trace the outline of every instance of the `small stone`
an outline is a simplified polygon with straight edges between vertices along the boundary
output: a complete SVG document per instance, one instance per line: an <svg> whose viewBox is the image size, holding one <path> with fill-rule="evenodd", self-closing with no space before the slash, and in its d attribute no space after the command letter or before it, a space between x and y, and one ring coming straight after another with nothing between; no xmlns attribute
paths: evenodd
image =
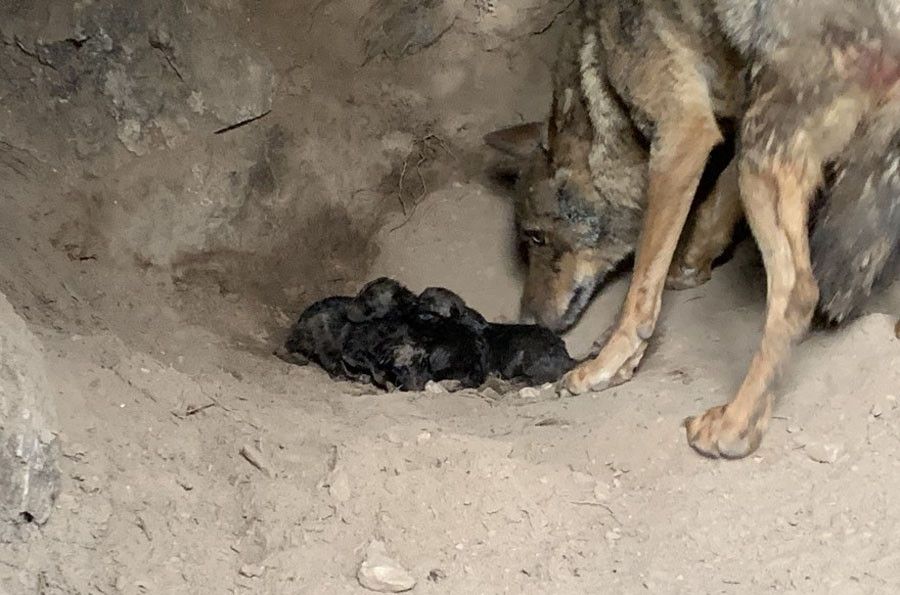
<svg viewBox="0 0 900 595"><path fill-rule="evenodd" d="M483 398L494 401L500 400L502 397L502 395L494 389L490 387L487 387L480 390L479 393Z"/></svg>
<svg viewBox="0 0 900 595"><path fill-rule="evenodd" d="M431 439L432 435L429 431L422 431L417 437L416 441L419 446L427 442Z"/></svg>
<svg viewBox="0 0 900 595"><path fill-rule="evenodd" d="M438 383L440 386L444 388L446 392L456 392L462 390L463 386L461 382L457 380L451 379L443 380Z"/></svg>
<svg viewBox="0 0 900 595"><path fill-rule="evenodd" d="M875 418L879 417L883 414L883 410L881 406L878 403L874 404L870 410L870 415Z"/></svg>
<svg viewBox="0 0 900 595"><path fill-rule="evenodd" d="M411 590L416 585L416 580L396 561L388 556L383 542L374 539L367 548L366 556L357 573L357 579L361 586L371 591L389 593L397 593Z"/></svg>
<svg viewBox="0 0 900 595"><path fill-rule="evenodd" d="M518 394L521 398L528 399L536 399L540 397L541 393L539 389L532 387L525 387L520 390Z"/></svg>
<svg viewBox="0 0 900 595"><path fill-rule="evenodd" d="M253 578L260 577L265 571L265 567L260 565L246 564L241 566L239 573L242 576L249 578Z"/></svg>
<svg viewBox="0 0 900 595"><path fill-rule="evenodd" d="M599 502L604 502L610 499L610 489L609 485L603 482L597 482L594 488L593 493L595 500Z"/></svg>
<svg viewBox="0 0 900 595"><path fill-rule="evenodd" d="M87 450L80 444L76 443L64 444L62 446L62 452L65 457L78 461L85 457Z"/></svg>
<svg viewBox="0 0 900 595"><path fill-rule="evenodd" d="M425 392L433 394L444 394L448 392L441 384L431 380L426 383L425 388Z"/></svg>
<svg viewBox="0 0 900 595"><path fill-rule="evenodd" d="M787 432L791 434L796 434L801 432L802 428L796 424L792 424L787 427Z"/></svg>
<svg viewBox="0 0 900 595"><path fill-rule="evenodd" d="M810 443L805 446L805 452L810 459L816 462L824 464L832 464L836 462L842 450L841 446L818 443Z"/></svg>

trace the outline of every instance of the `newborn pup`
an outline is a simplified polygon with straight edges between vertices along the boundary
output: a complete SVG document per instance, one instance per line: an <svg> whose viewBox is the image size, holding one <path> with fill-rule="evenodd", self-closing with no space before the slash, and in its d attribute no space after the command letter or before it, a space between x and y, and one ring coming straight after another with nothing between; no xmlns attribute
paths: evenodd
<svg viewBox="0 0 900 595"><path fill-rule="evenodd" d="M476 333L456 321L411 310L403 312L393 312L381 319L350 325L344 344L343 360L349 373L370 375L374 383L383 388L395 387L401 390L422 391L428 381L457 380L464 387L474 387L483 383L486 373L487 350L483 339Z"/></svg>
<svg viewBox="0 0 900 595"><path fill-rule="evenodd" d="M535 325L497 324L489 324L484 332L490 356L489 363L490 371L498 373L503 379L522 379L532 385L555 381L574 367L576 362L569 355L562 339L547 328Z"/></svg>
<svg viewBox="0 0 900 595"><path fill-rule="evenodd" d="M415 336L411 328L395 317L389 317L349 325L343 351L343 363L349 374L359 377L368 376L376 386L385 389L398 388L402 390L422 390L430 377L430 370L427 351L422 343L421 337Z"/></svg>
<svg viewBox="0 0 900 595"><path fill-rule="evenodd" d="M360 292L350 310L349 317L351 322L344 348L345 368L358 374L368 374L376 384L384 388L392 386L404 390L421 391L428 381L457 380L464 387L476 386L484 382L486 362L486 346L478 333L453 319L465 316L467 309L461 298L449 290L431 288L418 297L394 280L382 277L366 285Z"/></svg>
<svg viewBox="0 0 900 595"><path fill-rule="evenodd" d="M541 384L559 379L563 374L574 367L574 361L569 355L562 340L550 330L537 325L509 325L488 323L480 313L468 307L460 296L445 288L431 287L422 292L419 297L420 309L454 320L482 335L486 343L488 353L487 372L499 374L504 379L520 379L532 384Z"/></svg>
<svg viewBox="0 0 900 595"><path fill-rule="evenodd" d="M349 323L348 314L355 300L348 297L331 297L317 302L305 310L292 328L283 348L276 353L290 363L305 364L313 360L335 378L346 374L342 356Z"/></svg>

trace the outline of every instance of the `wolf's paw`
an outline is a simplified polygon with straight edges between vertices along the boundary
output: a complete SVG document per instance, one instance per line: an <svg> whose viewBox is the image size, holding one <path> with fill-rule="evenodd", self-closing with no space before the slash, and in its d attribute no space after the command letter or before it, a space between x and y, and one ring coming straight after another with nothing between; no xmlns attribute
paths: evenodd
<svg viewBox="0 0 900 595"><path fill-rule="evenodd" d="M595 358L584 362L567 374L561 381L561 387L570 393L576 395L591 391L600 391L623 383L631 379L645 352L647 344L644 340L631 341L620 335L614 335L611 339Z"/></svg>
<svg viewBox="0 0 900 595"><path fill-rule="evenodd" d="M772 399L769 395L762 404L763 410L757 415L736 414L732 413L732 405L718 406L710 409L702 415L685 419L684 424L690 446L702 455L712 458L720 458L736 459L746 457L759 447L770 418Z"/></svg>
<svg viewBox="0 0 900 595"><path fill-rule="evenodd" d="M668 274L666 282L666 289L681 290L699 287L711 279L711 265L706 265L695 267L682 263L673 265Z"/></svg>

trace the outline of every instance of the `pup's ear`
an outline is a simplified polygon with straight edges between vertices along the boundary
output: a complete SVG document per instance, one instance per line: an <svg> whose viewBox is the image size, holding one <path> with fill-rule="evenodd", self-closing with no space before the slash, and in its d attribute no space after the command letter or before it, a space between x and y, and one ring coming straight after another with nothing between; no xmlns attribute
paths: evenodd
<svg viewBox="0 0 900 595"><path fill-rule="evenodd" d="M509 156L523 159L533 156L543 149L544 141L544 124L540 122L531 122L496 130L484 136L484 142L489 146Z"/></svg>

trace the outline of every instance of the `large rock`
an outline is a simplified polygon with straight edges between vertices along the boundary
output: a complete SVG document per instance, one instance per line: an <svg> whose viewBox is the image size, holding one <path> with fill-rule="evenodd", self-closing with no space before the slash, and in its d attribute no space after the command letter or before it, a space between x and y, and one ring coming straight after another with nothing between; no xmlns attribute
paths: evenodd
<svg viewBox="0 0 900 595"><path fill-rule="evenodd" d="M47 383L43 361L37 341L3 295L0 293L0 541L9 533L12 525L28 522L42 524L47 521L59 488L60 475L57 463L58 451L57 440L53 432L55 421L55 410Z"/></svg>

